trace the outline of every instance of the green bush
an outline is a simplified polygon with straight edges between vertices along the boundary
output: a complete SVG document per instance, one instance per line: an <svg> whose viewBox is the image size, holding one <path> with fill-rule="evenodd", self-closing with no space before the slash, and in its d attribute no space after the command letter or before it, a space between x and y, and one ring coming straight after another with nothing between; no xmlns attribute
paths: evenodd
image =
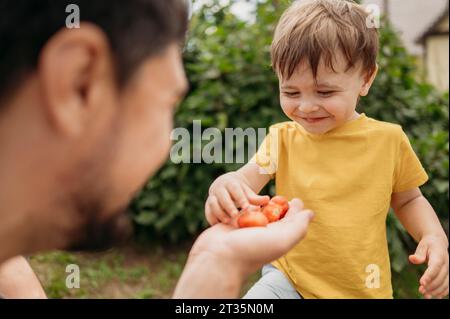
<svg viewBox="0 0 450 319"><path fill-rule="evenodd" d="M191 88L189 95L180 107L176 115L176 126L192 130L192 120L202 120L202 128L217 127L223 131L225 127L266 127L276 122L286 120L279 106L277 80L270 67L269 48L275 24L287 2L259 1L256 14L256 23L243 22L231 13L229 6L220 6L217 2L204 6L193 18L188 42L184 54L185 64ZM432 86L417 82L414 63L389 25L385 24L381 29L381 48L379 60L380 71L369 96L361 100L360 110L373 118L401 124L408 135L430 177L430 181L422 189L438 213L444 225L448 225L449 188L448 183L448 95L439 94ZM139 234L149 238L167 238L176 241L196 234L206 226L203 213L203 207L210 183L220 174L237 168L242 164L174 164L168 161L156 177L151 179L133 205ZM408 253L416 247L395 218L388 217L389 240L393 270L398 273L406 266Z"/></svg>
<svg viewBox="0 0 450 319"><path fill-rule="evenodd" d="M267 127L272 123L285 119L278 105L277 80L270 67L269 48L274 25L277 18L274 7L262 3L258 13L258 24L250 25L238 19L229 11L229 7L222 7L217 4L204 7L191 21L190 35L184 54L185 65L190 84L190 93L179 109L176 115L175 126L192 129L192 120L202 120L202 128L217 127L223 131L226 127ZM203 210L209 185L220 174L237 168L242 164L174 164L169 161L161 170L157 176L151 179L133 205L139 234L151 238L163 236L174 241L182 239L195 234L206 226Z"/></svg>

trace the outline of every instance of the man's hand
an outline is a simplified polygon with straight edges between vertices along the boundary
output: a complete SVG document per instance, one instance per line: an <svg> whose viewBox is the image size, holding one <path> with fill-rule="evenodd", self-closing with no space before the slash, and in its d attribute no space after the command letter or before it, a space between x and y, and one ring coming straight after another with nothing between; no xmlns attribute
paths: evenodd
<svg viewBox="0 0 450 319"><path fill-rule="evenodd" d="M194 246L192 251L194 254L204 251L213 251L226 260L234 260L236 266L241 269L244 274L249 274L256 270L266 263L274 260L282 256L306 235L307 228L313 216L313 212L303 210L303 203L297 199L290 202L290 209L286 216L281 220L277 222L268 224L267 227L254 227L239 229L222 224L210 228L203 233Z"/></svg>
<svg viewBox="0 0 450 319"><path fill-rule="evenodd" d="M442 298L449 294L449 267L448 242L443 240L439 237L433 236L424 236L418 245L415 254L409 256L410 262L414 264L422 264L427 262L428 267L418 283L420 283L419 292L424 295L425 298L429 299L433 297Z"/></svg>
<svg viewBox="0 0 450 319"><path fill-rule="evenodd" d="M290 201L290 209L282 220L270 224L266 227L253 227L238 229L230 225L218 224L204 231L195 242L189 256L188 262L175 291L174 298L237 298L244 278L264 265L282 256L297 244L306 234L307 228L314 215L310 210L303 210L303 203L297 199Z"/></svg>

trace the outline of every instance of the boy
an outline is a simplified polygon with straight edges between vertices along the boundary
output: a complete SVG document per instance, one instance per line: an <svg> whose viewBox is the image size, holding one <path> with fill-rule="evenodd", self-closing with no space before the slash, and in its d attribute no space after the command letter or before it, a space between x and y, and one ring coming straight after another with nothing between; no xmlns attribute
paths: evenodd
<svg viewBox="0 0 450 319"><path fill-rule="evenodd" d="M418 188L428 180L427 176L400 126L375 120L355 111L359 97L367 95L377 73L378 32L367 25L368 15L363 8L353 2L341 0L296 1L283 15L275 32L271 50L272 64L279 79L280 103L284 113L293 121L272 125L268 135L253 159L239 170L220 176L211 186L205 207L206 217L210 225L219 222L228 223L237 215L238 208L264 204L269 198L257 194L272 177L276 179L276 193L289 198L298 197L304 201L305 206L315 212L315 218L311 224L306 238L286 255L263 268L263 276L244 298L392 298L391 274L386 235L386 218L390 205L406 229L419 243L415 254L410 256L410 261L415 264L428 263L428 267L421 279L419 291L427 298L435 297L442 298L448 294L448 240L433 209Z"/></svg>

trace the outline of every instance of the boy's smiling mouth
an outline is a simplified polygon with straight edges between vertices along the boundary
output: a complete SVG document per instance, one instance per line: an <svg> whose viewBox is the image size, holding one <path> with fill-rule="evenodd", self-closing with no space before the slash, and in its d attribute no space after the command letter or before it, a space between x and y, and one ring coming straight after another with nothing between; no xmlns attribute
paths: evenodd
<svg viewBox="0 0 450 319"><path fill-rule="evenodd" d="M324 116L326 117L301 117L299 118L309 123L317 123L322 121L330 117L328 116Z"/></svg>
<svg viewBox="0 0 450 319"><path fill-rule="evenodd" d="M320 123L331 117L330 115L320 116L314 115L316 116L308 116L296 114L293 114L297 119L303 122L305 122L309 124L313 124Z"/></svg>

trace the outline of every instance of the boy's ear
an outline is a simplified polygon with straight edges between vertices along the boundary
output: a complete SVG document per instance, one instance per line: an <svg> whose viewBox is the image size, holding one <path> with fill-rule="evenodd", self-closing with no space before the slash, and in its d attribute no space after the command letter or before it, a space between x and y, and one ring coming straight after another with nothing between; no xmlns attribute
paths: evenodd
<svg viewBox="0 0 450 319"><path fill-rule="evenodd" d="M89 123L95 122L95 118L102 103L100 97L113 88L114 79L113 64L107 38L103 31L95 25L82 23L80 29L62 29L51 38L45 45L40 54L37 73L40 84L43 101L43 111L52 129L67 136L79 136Z"/></svg>
<svg viewBox="0 0 450 319"><path fill-rule="evenodd" d="M374 70L371 74L367 73L364 78L364 82L360 90L360 96L367 96L372 85L375 79L378 72L378 65L377 63Z"/></svg>

